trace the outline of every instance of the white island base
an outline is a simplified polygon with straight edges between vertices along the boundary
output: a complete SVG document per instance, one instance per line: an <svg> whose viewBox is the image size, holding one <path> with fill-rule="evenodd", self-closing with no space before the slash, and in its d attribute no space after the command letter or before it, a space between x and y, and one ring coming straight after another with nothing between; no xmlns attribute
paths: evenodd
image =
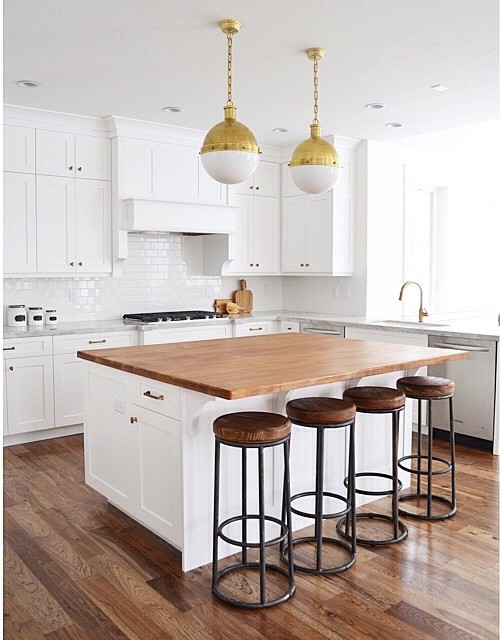
<svg viewBox="0 0 500 640"><path fill-rule="evenodd" d="M95 363L86 362L85 391L85 481L118 508L181 551L183 572L212 562L213 477L214 441L212 426L214 419L223 414L243 410L268 411L284 414L287 401L296 397L319 396L341 397L344 388L358 384L395 386L396 379L406 373L401 371L352 380L235 400L226 400L156 381ZM369 471L391 473L391 438L390 417L358 414L356 425L356 472ZM314 489L314 481L316 433L314 429L293 426L291 445L291 494ZM221 519L240 513L240 451L223 446L221 464ZM331 429L326 434L326 473L328 490L343 494L347 455L346 429ZM281 446L266 451L266 508L278 517L281 507L283 458ZM400 431L400 456L411 452L411 411L406 408ZM257 508L257 476L249 476L249 509ZM295 516L293 523L294 531L310 525L312 521ZM228 555L239 550L233 546L220 547L220 555ZM400 472L404 488L409 485L409 474ZM357 496L358 505L370 500L364 496ZM249 467L250 473L256 472L251 454Z"/></svg>

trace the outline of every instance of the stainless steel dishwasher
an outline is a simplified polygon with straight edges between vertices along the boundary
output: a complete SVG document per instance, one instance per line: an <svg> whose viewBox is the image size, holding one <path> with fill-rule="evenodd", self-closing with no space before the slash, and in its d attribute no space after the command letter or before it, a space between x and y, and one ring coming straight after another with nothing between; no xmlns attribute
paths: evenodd
<svg viewBox="0 0 500 640"><path fill-rule="evenodd" d="M338 325L331 323L309 321L307 322L300 322L299 326L300 332L304 332L314 334L322 334L326 335L337 336L344 339L344 326Z"/></svg>
<svg viewBox="0 0 500 640"><path fill-rule="evenodd" d="M496 366L496 356L497 342L493 340L474 339L432 335L429 338L429 346L457 350L465 350L469 352L469 359L465 360L455 361L429 367L429 375L445 377L454 381L456 386L453 402L455 431L460 434L492 442L493 437L495 402ZM435 402L433 409L433 423L436 428L449 431L448 403L442 402Z"/></svg>

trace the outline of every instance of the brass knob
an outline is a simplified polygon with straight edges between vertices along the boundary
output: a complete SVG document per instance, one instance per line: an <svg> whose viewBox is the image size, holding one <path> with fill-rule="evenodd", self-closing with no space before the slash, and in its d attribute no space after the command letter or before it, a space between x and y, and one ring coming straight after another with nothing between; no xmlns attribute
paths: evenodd
<svg viewBox="0 0 500 640"><path fill-rule="evenodd" d="M74 169L73 165L71 165L67 168L71 171Z"/></svg>
<svg viewBox="0 0 500 640"><path fill-rule="evenodd" d="M253 185L249 187L252 191L254 189Z"/></svg>
<svg viewBox="0 0 500 640"><path fill-rule="evenodd" d="M253 267L255 265L252 263L250 263L250 267Z"/></svg>
<svg viewBox="0 0 500 640"><path fill-rule="evenodd" d="M82 171L82 166L78 166L77 170L80 172Z"/></svg>
<svg viewBox="0 0 500 640"><path fill-rule="evenodd" d="M256 190L260 190L260 187L258 186L257 185Z"/></svg>
<svg viewBox="0 0 500 640"><path fill-rule="evenodd" d="M75 262L73 261L72 260L69 264L71 265L69 266L75 266Z"/></svg>
<svg viewBox="0 0 500 640"><path fill-rule="evenodd" d="M130 417L130 423L133 424L138 422L138 418L136 417Z"/></svg>
<svg viewBox="0 0 500 640"><path fill-rule="evenodd" d="M14 367L12 366L10 366L9 369L10 371L14 371Z"/></svg>
<svg viewBox="0 0 500 640"><path fill-rule="evenodd" d="M260 267L260 263L256 263L255 267L256 265L256 267Z"/></svg>
<svg viewBox="0 0 500 640"><path fill-rule="evenodd" d="M311 265L308 263L306 263L305 266L308 267Z"/></svg>
<svg viewBox="0 0 500 640"><path fill-rule="evenodd" d="M306 265L303 263L301 263L300 266L303 267Z"/></svg>
<svg viewBox="0 0 500 640"><path fill-rule="evenodd" d="M83 266L83 262L80 262L79 261L78 266L82 267Z"/></svg>

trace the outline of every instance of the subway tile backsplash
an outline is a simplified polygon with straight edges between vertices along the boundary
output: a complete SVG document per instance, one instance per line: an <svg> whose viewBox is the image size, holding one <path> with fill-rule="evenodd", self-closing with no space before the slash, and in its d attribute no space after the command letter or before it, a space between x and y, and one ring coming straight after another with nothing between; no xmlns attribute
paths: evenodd
<svg viewBox="0 0 500 640"><path fill-rule="evenodd" d="M203 237L184 236L173 234L134 234L128 236L128 258L124 261L122 275L118 277L34 278L4 279L4 325L7 321L6 310L9 304L21 304L56 309L60 322L116 319L126 313L183 309L212 309L215 298L230 298L238 286L238 278L226 278L203 275ZM253 278L255 308L261 310L281 308L282 299L281 278Z"/></svg>

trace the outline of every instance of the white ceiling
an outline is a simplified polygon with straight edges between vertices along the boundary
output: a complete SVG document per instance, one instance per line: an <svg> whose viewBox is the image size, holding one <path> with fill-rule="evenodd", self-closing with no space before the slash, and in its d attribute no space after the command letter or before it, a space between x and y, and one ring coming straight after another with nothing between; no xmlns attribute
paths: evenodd
<svg viewBox="0 0 500 640"><path fill-rule="evenodd" d="M312 65L303 51L315 45L326 49L326 57L319 65L319 117L323 134L388 141L498 118L499 64L499 1L493 0L231 0L4 0L4 103L99 117L115 115L206 130L222 119L226 95L226 40L218 26L219 19L234 18L242 22L241 32L234 38L233 100L238 108L238 118L254 131L260 144L286 145L308 137L313 105ZM15 86L17 80L37 80L43 85L35 90ZM388 105L383 111L369 111L363 107L373 101ZM161 110L165 105L183 107L183 113L169 115ZM387 122L402 122L401 130L384 127ZM429 88L439 83L450 88L440 93ZM285 135L272 132L274 127L285 127L291 131Z"/></svg>

